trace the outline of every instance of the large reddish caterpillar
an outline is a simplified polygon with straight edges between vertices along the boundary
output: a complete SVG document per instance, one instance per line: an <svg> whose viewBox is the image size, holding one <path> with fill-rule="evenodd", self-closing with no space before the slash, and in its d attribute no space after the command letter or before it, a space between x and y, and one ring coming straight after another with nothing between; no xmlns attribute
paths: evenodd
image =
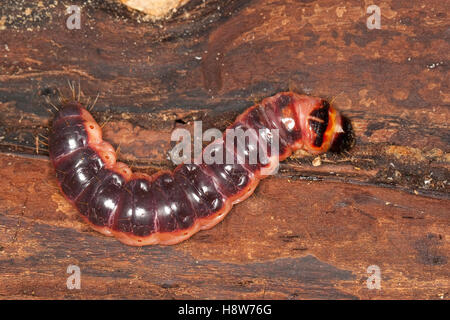
<svg viewBox="0 0 450 320"><path fill-rule="evenodd" d="M60 187L68 200L75 205L85 220L96 230L108 236L114 236L124 243L137 246L156 244L176 244L187 239L198 231L211 228L224 219L234 204L244 200L252 194L259 181L276 168L274 164L285 159L295 150L303 149L313 154L323 153L329 149L343 131L341 115L323 99L288 92L281 92L247 109L228 129L279 129L279 158L270 157L268 163L245 164L181 164L172 172L163 170L152 176L141 173L133 173L127 165L116 161L116 153L111 144L103 141L101 128L79 101L65 101L54 118L49 143L50 158L55 168ZM256 142L266 145L270 142L261 134ZM212 143L224 143L225 138ZM260 172L266 168L265 175ZM227 152L236 153L236 149Z"/></svg>

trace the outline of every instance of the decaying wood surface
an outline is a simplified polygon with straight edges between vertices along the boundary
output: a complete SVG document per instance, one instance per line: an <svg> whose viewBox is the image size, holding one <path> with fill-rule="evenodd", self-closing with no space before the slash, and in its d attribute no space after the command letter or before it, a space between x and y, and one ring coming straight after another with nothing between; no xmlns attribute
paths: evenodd
<svg viewBox="0 0 450 320"><path fill-rule="evenodd" d="M448 180L450 155L448 56L449 48L447 7L444 1L378 1L382 16L380 30L369 30L366 25L368 2L352 1L192 0L167 21L156 23L145 22L141 15L119 6L116 1L71 1L81 7L81 29L68 30L66 7L59 1L8 1L0 7L0 298L254 298L297 299L308 298L369 299L411 298L448 299L450 285L448 269L450 209ZM93 115L104 125L104 138L120 149L119 159L149 174L161 168L174 168L167 157L172 129L179 127L192 129L194 120L203 120L203 128L225 128L239 113L259 99L290 88L297 92L326 97L352 121L357 144L347 153L322 155L319 159L298 153L283 164L278 175L263 181L251 198L235 207L226 219L212 230L199 233L179 246L132 248L90 230L60 194L46 152L45 139L35 139L38 134L46 136L50 118L44 97L56 100L58 88L68 95L67 80L79 81L85 96L100 95ZM82 290L67 290L67 265L78 265L82 273ZM379 265L381 272L381 290L368 290L366 283L369 265Z"/></svg>

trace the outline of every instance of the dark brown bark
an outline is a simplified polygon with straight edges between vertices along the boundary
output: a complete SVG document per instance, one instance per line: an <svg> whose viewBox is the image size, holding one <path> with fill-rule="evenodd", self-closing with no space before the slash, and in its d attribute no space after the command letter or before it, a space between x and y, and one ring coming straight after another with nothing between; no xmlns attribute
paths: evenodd
<svg viewBox="0 0 450 320"><path fill-rule="evenodd" d="M230 1L192 1L169 20L155 24L142 21L142 17L108 1L72 1L82 5L82 29L67 30L65 7L61 2L43 1L44 8L33 2L7 0L0 9L0 188L0 298L283 298L448 298L449 154L448 21L445 1L381 1L381 30L366 29L366 8L358 1ZM192 129L194 120L203 120L203 128L225 128L237 115L259 99L287 89L327 98L352 121L357 144L347 153L322 155L320 166L312 166L313 157L297 154L283 164L278 175L262 182L253 196L233 209L229 216L214 229L199 233L183 244L171 247L131 248L89 230L59 193L42 138L36 147L36 134L46 135L50 117L44 97L57 101L57 88L70 95L66 80L79 81L86 97L101 93L93 114L99 122L109 121L104 128L104 138L120 149L119 159L147 173L173 166L167 159L172 129L178 126ZM66 290L67 265L78 264L82 271L82 291ZM367 266L380 265L382 276L382 291L366 289Z"/></svg>

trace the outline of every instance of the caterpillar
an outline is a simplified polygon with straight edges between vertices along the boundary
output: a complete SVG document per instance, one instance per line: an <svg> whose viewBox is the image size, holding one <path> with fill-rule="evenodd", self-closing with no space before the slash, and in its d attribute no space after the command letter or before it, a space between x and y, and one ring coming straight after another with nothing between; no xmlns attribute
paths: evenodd
<svg viewBox="0 0 450 320"><path fill-rule="evenodd" d="M344 121L339 112L324 99L298 94L290 91L275 94L245 110L227 129L253 129L260 132L277 129L279 138L277 155L269 152L270 139L264 134L258 135L256 141L258 145L266 147L268 158L253 164L243 161L230 164L182 163L172 171L164 170L151 176L143 173L132 172L128 165L117 161L116 153L112 145L102 139L102 129L79 99L63 100L54 117L48 142L50 159L54 167L60 189L65 196L77 209L83 219L95 230L107 236L113 236L127 245L138 246L159 244L172 245L184 241L200 230L210 229L224 219L233 206L249 197L260 181L276 169L276 164L291 155L294 150L302 149L312 154L318 154L328 151L340 138L345 131ZM227 147L225 136L210 143L218 146L236 159L237 150ZM248 143L244 145L244 156L253 146Z"/></svg>

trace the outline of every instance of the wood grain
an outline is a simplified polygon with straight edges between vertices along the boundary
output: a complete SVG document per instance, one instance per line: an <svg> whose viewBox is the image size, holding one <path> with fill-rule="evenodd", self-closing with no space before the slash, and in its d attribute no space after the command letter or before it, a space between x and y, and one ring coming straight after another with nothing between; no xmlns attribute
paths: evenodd
<svg viewBox="0 0 450 320"><path fill-rule="evenodd" d="M82 29L67 30L65 5L55 1L29 2L9 0L0 8L0 182L0 298L255 298L300 299L304 298L373 299L409 298L448 299L449 282L449 172L450 154L448 56L449 48L447 8L444 1L379 1L382 17L380 30L367 30L366 23L368 2L352 1L243 0L209 1L192 0L167 21L152 24L113 1L71 1L82 8ZM352 121L357 144L347 153L324 155L312 165L314 157L298 153L283 164L278 175L263 181L251 198L238 206L215 229L199 233L185 243L171 247L131 248L89 230L57 189L42 138L36 144L36 134L46 135L51 116L47 111L46 96L56 101L57 89L69 95L67 80L79 81L85 97L100 94L93 116L104 123L104 138L120 149L119 158L137 169L149 172L173 167L167 157L172 129L182 127L192 130L194 120L203 120L203 128L225 128L239 113L259 99L287 89L327 98ZM82 290L66 289L67 265L76 264L82 269ZM367 266L376 264L382 269L382 290L367 290Z"/></svg>

